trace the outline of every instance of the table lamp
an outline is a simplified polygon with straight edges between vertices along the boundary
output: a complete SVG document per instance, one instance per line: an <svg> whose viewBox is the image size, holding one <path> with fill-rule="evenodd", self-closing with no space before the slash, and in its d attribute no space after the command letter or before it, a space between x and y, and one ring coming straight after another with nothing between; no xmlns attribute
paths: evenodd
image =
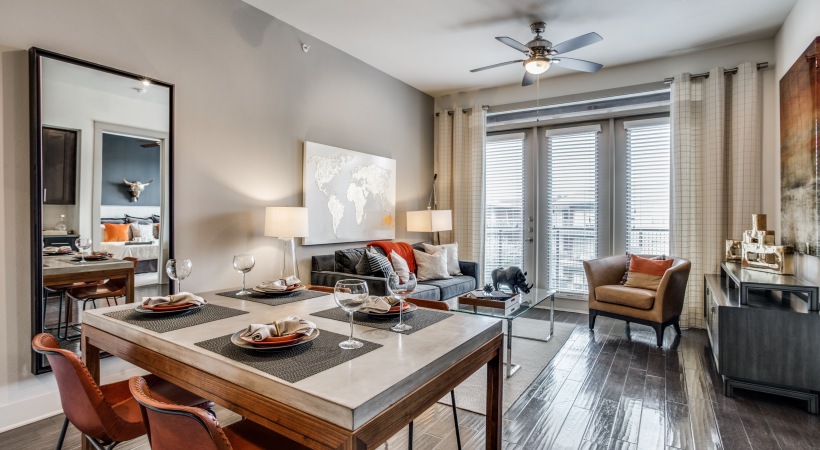
<svg viewBox="0 0 820 450"><path fill-rule="evenodd" d="M419 211L407 211L407 231L412 232L422 232L437 233L440 231L447 231L452 230L452 210L436 210L430 208Z"/></svg>
<svg viewBox="0 0 820 450"><path fill-rule="evenodd" d="M279 278L282 279L291 274L299 278L298 267L295 251L295 237L307 237L309 229L308 224L308 210L304 207L266 207L264 235L268 237L276 237L283 241L290 241L290 245L283 251L283 263ZM290 253L290 260L291 266L290 270L286 269L288 258L288 253Z"/></svg>

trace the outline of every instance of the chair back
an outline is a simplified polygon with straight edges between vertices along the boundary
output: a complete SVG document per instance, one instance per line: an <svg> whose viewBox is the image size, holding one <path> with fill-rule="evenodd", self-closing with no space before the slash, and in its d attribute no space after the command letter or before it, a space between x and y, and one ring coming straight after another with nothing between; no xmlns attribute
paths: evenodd
<svg viewBox="0 0 820 450"><path fill-rule="evenodd" d="M113 297L124 296L125 292L126 278L117 278L109 280L105 283L105 287L112 292L109 295ZM139 259L132 257L124 257L123 260L126 261L131 261L133 264L135 272L136 271Z"/></svg>
<svg viewBox="0 0 820 450"><path fill-rule="evenodd" d="M216 420L211 414L200 408L169 404L155 400L152 396L146 381L142 377L136 376L129 379L129 387L132 394L140 406L144 422L146 426L150 445L152 450L175 450L187 448L201 450L231 450L232 446Z"/></svg>
<svg viewBox="0 0 820 450"><path fill-rule="evenodd" d="M116 441L117 430L127 427L134 427L133 423L125 422L114 410L111 404L107 401L99 387L94 381L89 371L77 355L67 350L61 349L57 341L51 334L42 333L35 336L32 340L32 346L35 352L45 355L54 374L59 390L62 407L67 418L79 431L100 441L107 442Z"/></svg>
<svg viewBox="0 0 820 450"><path fill-rule="evenodd" d="M450 307L448 303L444 301L433 300L408 297L406 300L409 303L415 304L415 305L431 309L435 309L445 311L450 311Z"/></svg>

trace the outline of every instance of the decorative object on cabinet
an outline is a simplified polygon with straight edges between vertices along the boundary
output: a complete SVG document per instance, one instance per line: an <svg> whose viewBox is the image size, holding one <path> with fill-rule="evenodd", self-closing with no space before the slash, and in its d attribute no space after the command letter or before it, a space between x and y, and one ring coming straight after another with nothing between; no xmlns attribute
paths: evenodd
<svg viewBox="0 0 820 450"><path fill-rule="evenodd" d="M775 231L766 229L767 218L765 214L752 214L753 229L744 231L741 247L741 264L743 268L786 275L794 273L793 250L791 246L775 246ZM727 261L736 261L729 258L728 240L727 243Z"/></svg>
<svg viewBox="0 0 820 450"><path fill-rule="evenodd" d="M781 244L793 246L797 252L820 256L818 225L818 170L820 170L820 148L818 144L820 133L816 125L820 111L820 69L817 64L817 54L820 49L820 37L816 37L812 42L780 80L781 204Z"/></svg>
<svg viewBox="0 0 820 450"><path fill-rule="evenodd" d="M740 262L742 258L742 241L728 239L730 240L726 240L725 250L725 254L724 259L727 261Z"/></svg>
<svg viewBox="0 0 820 450"><path fill-rule="evenodd" d="M299 278L298 267L295 251L295 238L300 237L305 238L309 236L308 210L304 207L266 207L264 235L268 237L276 237L284 241L289 241L289 246L283 253L283 258L282 269L277 279L285 279L288 275L293 275ZM291 265L287 269L288 258Z"/></svg>

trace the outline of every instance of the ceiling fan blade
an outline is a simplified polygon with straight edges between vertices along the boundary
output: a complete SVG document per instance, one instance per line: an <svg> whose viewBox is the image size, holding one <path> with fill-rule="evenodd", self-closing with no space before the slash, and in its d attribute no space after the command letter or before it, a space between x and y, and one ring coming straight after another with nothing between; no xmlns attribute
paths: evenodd
<svg viewBox="0 0 820 450"><path fill-rule="evenodd" d="M561 57L559 58L553 58L553 63L557 64L559 67L586 72L596 72L600 70L603 66L603 65L596 63L578 59Z"/></svg>
<svg viewBox="0 0 820 450"><path fill-rule="evenodd" d="M512 60L514 61L509 61L478 68L470 70L470 72L476 72L485 70L493 68L507 65L516 63L520 63L524 61L525 60Z"/></svg>
<svg viewBox="0 0 820 450"><path fill-rule="evenodd" d="M530 50L527 46L509 37L504 36L500 37L496 37L497 40L521 52L529 54Z"/></svg>
<svg viewBox="0 0 820 450"><path fill-rule="evenodd" d="M565 53L571 51L593 44L602 40L602 37L596 33L592 32L568 40L553 46L553 50L558 54Z"/></svg>
<svg viewBox="0 0 820 450"><path fill-rule="evenodd" d="M537 75L525 71L525 73L522 82L522 87L531 85L536 81L537 77Z"/></svg>

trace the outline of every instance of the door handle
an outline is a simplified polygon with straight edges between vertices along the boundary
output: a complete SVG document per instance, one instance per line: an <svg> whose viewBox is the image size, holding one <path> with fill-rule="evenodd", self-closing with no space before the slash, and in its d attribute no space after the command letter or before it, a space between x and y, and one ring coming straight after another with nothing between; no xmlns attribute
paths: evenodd
<svg viewBox="0 0 820 450"><path fill-rule="evenodd" d="M533 238L530 238L526 239L526 243L527 242L531 243L535 241L534 240Z"/></svg>

